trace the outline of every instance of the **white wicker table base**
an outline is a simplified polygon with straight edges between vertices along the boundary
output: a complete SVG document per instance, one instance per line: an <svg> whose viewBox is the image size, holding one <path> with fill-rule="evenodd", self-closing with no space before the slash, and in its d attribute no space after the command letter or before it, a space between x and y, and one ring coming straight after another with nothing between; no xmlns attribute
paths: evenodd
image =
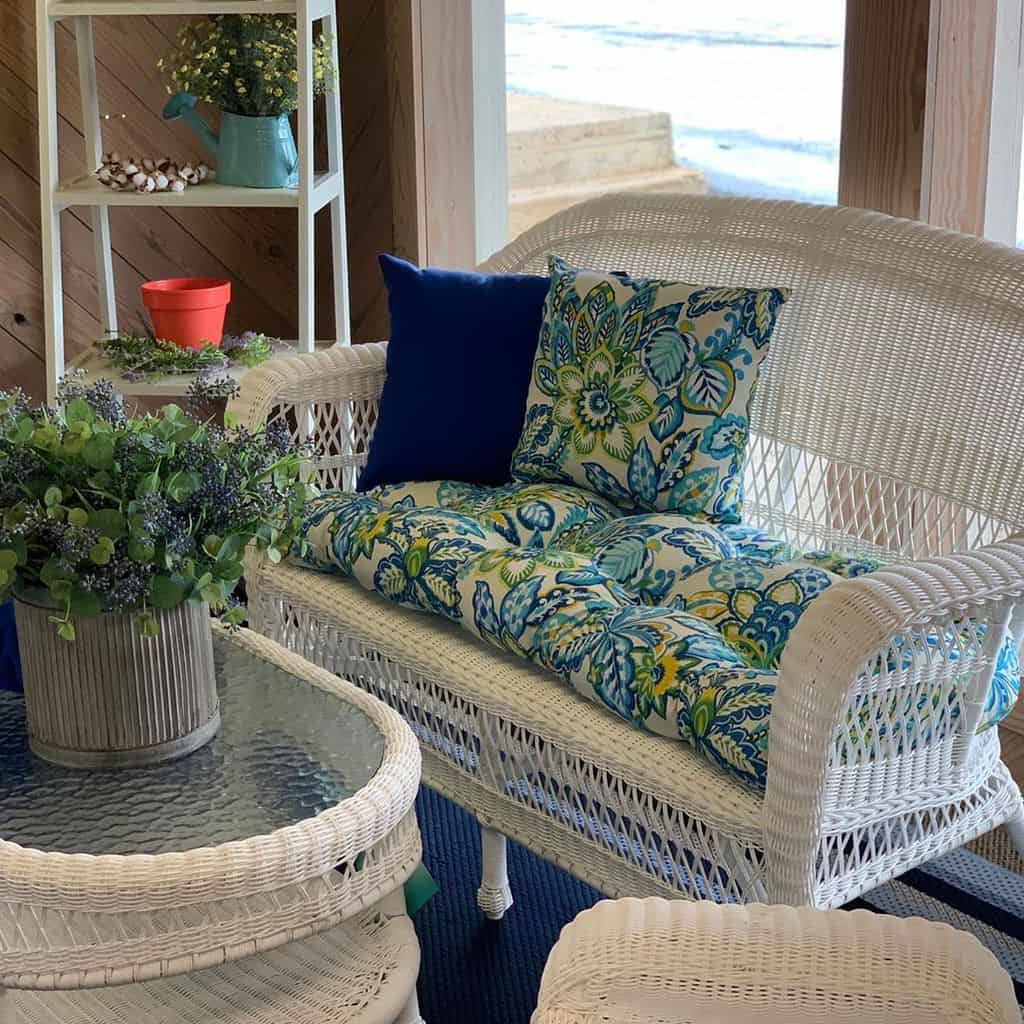
<svg viewBox="0 0 1024 1024"><path fill-rule="evenodd" d="M184 976L102 989L59 992L0 991L0 1024L259 1024L421 1024L415 990L421 952L411 922L404 913L390 917L378 907L331 930L275 950Z"/></svg>

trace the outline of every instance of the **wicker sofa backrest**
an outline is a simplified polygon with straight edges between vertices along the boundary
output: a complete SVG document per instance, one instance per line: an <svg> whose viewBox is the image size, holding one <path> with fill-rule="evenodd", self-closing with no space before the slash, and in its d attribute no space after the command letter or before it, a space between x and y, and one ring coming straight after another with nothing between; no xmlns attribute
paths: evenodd
<svg viewBox="0 0 1024 1024"><path fill-rule="evenodd" d="M754 403L746 485L746 517L800 544L916 557L975 547L1021 529L1024 522L1024 418L1019 411L1024 388L1024 253L974 237L862 210L740 198L633 194L608 196L582 203L535 226L482 265L489 272L545 272L547 253L556 252L573 264L715 285L790 286L793 295L780 318Z"/></svg>

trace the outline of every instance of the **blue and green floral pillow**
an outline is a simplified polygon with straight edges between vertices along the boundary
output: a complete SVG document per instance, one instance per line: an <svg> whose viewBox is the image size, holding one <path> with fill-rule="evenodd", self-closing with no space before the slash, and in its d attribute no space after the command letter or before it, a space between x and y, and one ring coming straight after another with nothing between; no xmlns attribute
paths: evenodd
<svg viewBox="0 0 1024 1024"><path fill-rule="evenodd" d="M512 460L513 479L521 481L573 483L586 487L627 511L672 511L728 523L739 522L749 406L780 308L789 295L787 289L718 288L569 268L560 257L550 257L551 281L527 399L524 428Z"/></svg>

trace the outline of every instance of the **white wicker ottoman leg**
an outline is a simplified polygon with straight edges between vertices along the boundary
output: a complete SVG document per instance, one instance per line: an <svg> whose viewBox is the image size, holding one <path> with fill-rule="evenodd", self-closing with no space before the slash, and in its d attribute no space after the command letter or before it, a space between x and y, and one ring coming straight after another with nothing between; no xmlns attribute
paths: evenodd
<svg viewBox="0 0 1024 1024"><path fill-rule="evenodd" d="M15 1024L13 1000L4 988L0 988L0 1024Z"/></svg>
<svg viewBox="0 0 1024 1024"><path fill-rule="evenodd" d="M500 920L513 903L513 899L509 883L507 869L507 841L504 835L488 827L481 825L482 880L477 892L477 902L484 915L492 920Z"/></svg>

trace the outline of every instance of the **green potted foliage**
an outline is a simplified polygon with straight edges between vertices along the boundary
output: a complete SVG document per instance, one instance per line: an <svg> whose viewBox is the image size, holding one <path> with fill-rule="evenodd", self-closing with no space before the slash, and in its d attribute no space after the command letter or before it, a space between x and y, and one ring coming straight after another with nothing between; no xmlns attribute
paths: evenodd
<svg viewBox="0 0 1024 1024"><path fill-rule="evenodd" d="M109 381L86 387L72 377L63 382L58 409L31 406L21 391L0 392L0 597L13 590L31 745L39 755L60 763L86 766L149 763L186 754L214 736L219 720L209 619L211 610L232 624L244 614L233 595L242 574L243 551L251 543L277 561L292 547L308 491L299 474L306 451L294 445L284 423L257 433L220 427L169 404L154 414L127 416Z"/></svg>

